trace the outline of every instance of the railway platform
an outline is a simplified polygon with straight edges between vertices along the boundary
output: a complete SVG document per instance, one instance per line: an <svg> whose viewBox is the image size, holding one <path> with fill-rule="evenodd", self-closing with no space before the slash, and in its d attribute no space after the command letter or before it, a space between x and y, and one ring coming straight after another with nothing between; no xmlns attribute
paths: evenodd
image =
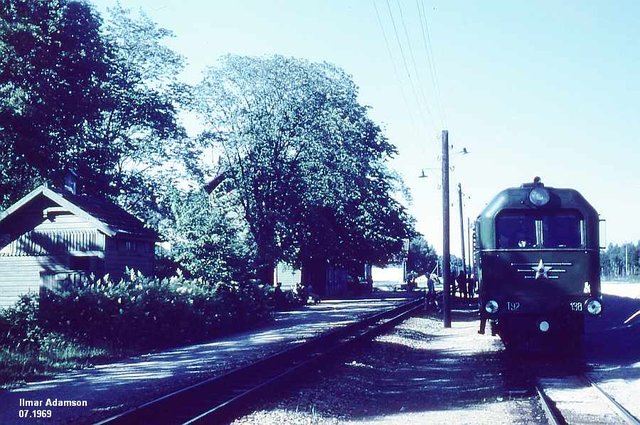
<svg viewBox="0 0 640 425"><path fill-rule="evenodd" d="M23 387L0 392L0 424L57 423L91 424L177 390L221 374L301 343L318 335L354 322L364 317L390 309L417 295L410 293L374 293L369 296L346 299L332 299L297 310L276 313L273 321L255 329L221 338L209 342L146 354L86 369L59 374L50 380L29 383ZM23 419L19 417L20 412L34 409L51 410L51 417Z"/></svg>

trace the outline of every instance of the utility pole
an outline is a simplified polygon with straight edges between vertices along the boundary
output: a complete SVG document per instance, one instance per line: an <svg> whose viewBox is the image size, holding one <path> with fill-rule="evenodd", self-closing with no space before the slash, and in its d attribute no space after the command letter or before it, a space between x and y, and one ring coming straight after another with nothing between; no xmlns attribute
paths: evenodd
<svg viewBox="0 0 640 425"><path fill-rule="evenodd" d="M458 183L459 210L460 218L460 224L461 246L462 261L463 267L463 272L466 280L467 272L465 252L465 247L464 224L463 215L462 194L461 183Z"/></svg>
<svg viewBox="0 0 640 425"><path fill-rule="evenodd" d="M467 232L468 254L468 266L469 274L471 274L473 269L472 259L473 257L472 247L471 234L471 224L470 217L467 217Z"/></svg>
<svg viewBox="0 0 640 425"><path fill-rule="evenodd" d="M443 299L443 324L445 328L451 328L450 294L451 285L450 266L450 226L449 222L450 218L449 201L449 159L448 130L442 130L442 183L443 205L443 249L442 262L443 286L444 290Z"/></svg>

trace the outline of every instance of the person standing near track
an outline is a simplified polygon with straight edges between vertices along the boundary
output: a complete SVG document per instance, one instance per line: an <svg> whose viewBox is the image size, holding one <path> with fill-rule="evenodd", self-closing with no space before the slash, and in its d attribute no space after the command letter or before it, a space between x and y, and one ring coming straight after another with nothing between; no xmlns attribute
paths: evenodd
<svg viewBox="0 0 640 425"><path fill-rule="evenodd" d="M467 280L467 293L469 298L474 298L475 293L475 289L476 283L475 276L472 272Z"/></svg>
<svg viewBox="0 0 640 425"><path fill-rule="evenodd" d="M461 270L456 278L457 286L460 293L460 297L463 298L467 298L467 280L464 271Z"/></svg>

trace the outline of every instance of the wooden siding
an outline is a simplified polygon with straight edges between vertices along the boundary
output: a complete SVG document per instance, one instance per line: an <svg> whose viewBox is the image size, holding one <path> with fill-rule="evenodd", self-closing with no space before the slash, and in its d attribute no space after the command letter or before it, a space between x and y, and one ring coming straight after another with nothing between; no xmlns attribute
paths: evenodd
<svg viewBox="0 0 640 425"><path fill-rule="evenodd" d="M36 230L24 233L4 247L0 251L0 256L37 256L51 254L61 254L73 252L92 252L103 251L104 247L104 236L100 234L95 230L69 230L51 229L49 230Z"/></svg>
<svg viewBox="0 0 640 425"><path fill-rule="evenodd" d="M54 290L62 281L79 279L83 275L94 273L97 277L108 273L117 280L124 274L126 267L138 270L147 275L152 275L154 270L154 241L138 239L120 235L114 238L109 237L103 233L89 221L53 204L47 200L38 198L26 206L20 215L4 221L0 227L0 308L12 305L17 301L20 295L30 292L38 292L43 285Z"/></svg>
<svg viewBox="0 0 640 425"><path fill-rule="evenodd" d="M41 273L54 273L62 268L56 261L50 257L32 257L24 256L22 257L0 257L0 308L11 306L18 300L19 296L31 292L39 292L41 284Z"/></svg>
<svg viewBox="0 0 640 425"><path fill-rule="evenodd" d="M112 277L117 278L121 277L124 273L127 267L141 272L146 275L152 275L154 270L154 252L137 252L127 251L125 247L125 250L119 250L109 251L105 257L104 267L105 273L109 273Z"/></svg>

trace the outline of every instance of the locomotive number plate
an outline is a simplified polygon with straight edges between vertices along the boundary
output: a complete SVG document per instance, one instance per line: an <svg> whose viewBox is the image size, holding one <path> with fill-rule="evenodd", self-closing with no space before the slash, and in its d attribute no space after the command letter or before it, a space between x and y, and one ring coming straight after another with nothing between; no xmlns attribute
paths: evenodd
<svg viewBox="0 0 640 425"><path fill-rule="evenodd" d="M517 311L520 307L520 303L518 302L507 302L507 309L510 311Z"/></svg>
<svg viewBox="0 0 640 425"><path fill-rule="evenodd" d="M571 310L574 311L579 312L583 311L583 304L580 302L571 302L570 305Z"/></svg>

